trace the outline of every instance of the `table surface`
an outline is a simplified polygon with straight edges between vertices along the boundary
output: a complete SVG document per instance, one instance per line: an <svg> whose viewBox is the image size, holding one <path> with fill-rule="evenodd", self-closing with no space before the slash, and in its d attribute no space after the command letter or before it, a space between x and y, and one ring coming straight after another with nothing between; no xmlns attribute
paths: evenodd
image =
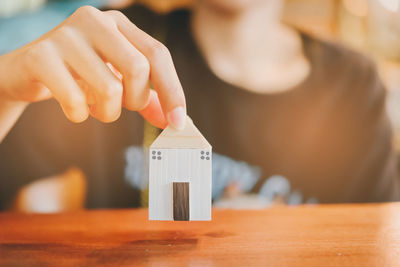
<svg viewBox="0 0 400 267"><path fill-rule="evenodd" d="M209 222L156 222L147 220L147 209L128 210L100 210L46 215L5 213L0 213L0 266L171 266L234 266L246 264L255 266L400 266L400 203L386 204L348 205L326 205L287 207L281 206L263 210L244 211L224 210L213 210L213 220Z"/></svg>

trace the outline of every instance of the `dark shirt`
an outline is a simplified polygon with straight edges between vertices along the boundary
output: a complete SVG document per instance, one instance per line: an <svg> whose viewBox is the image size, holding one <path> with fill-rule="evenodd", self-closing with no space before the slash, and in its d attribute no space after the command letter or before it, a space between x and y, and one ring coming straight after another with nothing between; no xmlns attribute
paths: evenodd
<svg viewBox="0 0 400 267"><path fill-rule="evenodd" d="M212 145L215 152L262 167L262 178L252 191L257 191L265 179L276 174L285 176L291 183L293 189L301 191L305 198L315 197L321 202L368 202L400 200L400 189L396 162L391 143L392 137L390 125L385 112L385 90L372 63L363 56L338 45L302 35L304 52L311 65L311 73L305 81L288 91L276 94L261 94L248 91L225 82L212 73L189 32L189 12L182 10L161 16L141 7L134 6L123 11L135 24L165 43L170 50L187 99L188 113L202 133ZM126 184L124 178L124 150L131 145L141 145L143 136L143 120L137 113L124 111L118 121L105 125L92 118L81 124L73 124L66 119L57 103L52 100L30 105L21 118L0 146L0 203L3 209L22 185L39 178L60 173L70 166L79 166L88 177L88 190L87 207L119 207L136 206L139 202L139 192Z"/></svg>

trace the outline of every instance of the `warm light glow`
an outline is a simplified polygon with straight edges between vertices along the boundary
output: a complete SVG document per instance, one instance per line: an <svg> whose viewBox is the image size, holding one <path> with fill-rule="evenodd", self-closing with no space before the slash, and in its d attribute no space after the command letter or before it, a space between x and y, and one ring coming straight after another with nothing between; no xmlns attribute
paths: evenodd
<svg viewBox="0 0 400 267"><path fill-rule="evenodd" d="M379 1L383 7L389 11L393 12L397 12L399 8L400 2L400 0L379 0Z"/></svg>
<svg viewBox="0 0 400 267"><path fill-rule="evenodd" d="M353 15L361 17L363 17L367 16L368 12L368 5L366 0L343 0L343 4L347 11Z"/></svg>

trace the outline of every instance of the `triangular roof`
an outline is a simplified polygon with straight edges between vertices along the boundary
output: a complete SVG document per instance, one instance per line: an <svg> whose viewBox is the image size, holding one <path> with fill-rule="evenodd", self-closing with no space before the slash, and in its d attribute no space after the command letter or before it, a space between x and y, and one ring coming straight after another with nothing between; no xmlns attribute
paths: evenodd
<svg viewBox="0 0 400 267"><path fill-rule="evenodd" d="M184 129L179 131L169 126L166 127L151 145L150 148L168 149L211 149L211 146L195 126L192 121L188 116L185 125Z"/></svg>

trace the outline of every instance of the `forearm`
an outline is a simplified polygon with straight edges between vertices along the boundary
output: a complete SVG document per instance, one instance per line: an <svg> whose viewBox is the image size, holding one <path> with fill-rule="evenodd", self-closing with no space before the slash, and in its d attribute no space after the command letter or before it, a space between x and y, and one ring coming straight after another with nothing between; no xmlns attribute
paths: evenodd
<svg viewBox="0 0 400 267"><path fill-rule="evenodd" d="M0 142L2 142L5 137L10 130L18 119L27 106L27 102L20 102L5 100L4 97L0 97Z"/></svg>

